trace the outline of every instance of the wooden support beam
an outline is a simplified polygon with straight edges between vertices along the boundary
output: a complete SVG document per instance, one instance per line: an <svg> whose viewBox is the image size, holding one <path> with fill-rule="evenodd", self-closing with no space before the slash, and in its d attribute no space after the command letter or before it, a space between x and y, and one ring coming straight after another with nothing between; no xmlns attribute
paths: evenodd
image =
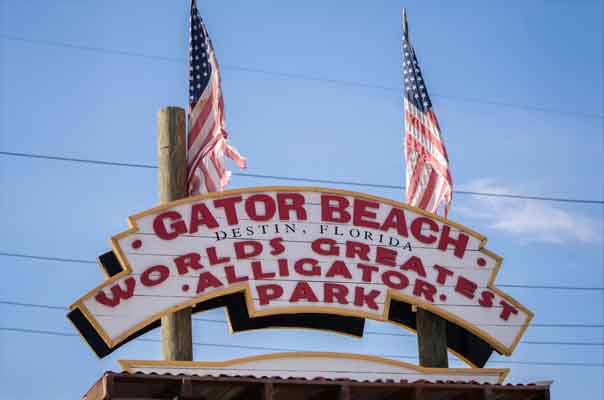
<svg viewBox="0 0 604 400"><path fill-rule="evenodd" d="M416 323L418 344L419 360L419 364L424 367L444 368L448 368L447 340L446 321L439 316L419 307L416 312Z"/></svg>
<svg viewBox="0 0 604 400"><path fill-rule="evenodd" d="M262 399L265 400L273 400L274 398L274 385L271 383L265 383L263 389L263 395Z"/></svg>
<svg viewBox="0 0 604 400"><path fill-rule="evenodd" d="M186 197L187 192L186 181L185 114L183 108L173 107L162 107L158 114L158 150L159 172L159 186L160 204ZM169 360L189 361L193 360L192 341L191 309L187 308L163 317L161 322L162 350L164 359Z"/></svg>
<svg viewBox="0 0 604 400"><path fill-rule="evenodd" d="M340 387L338 400L350 400L351 398L351 391L350 386L346 385L343 385Z"/></svg>
<svg viewBox="0 0 604 400"><path fill-rule="evenodd" d="M215 399L226 400L264 400L264 385L259 385L255 384L253 385L233 385L229 387L222 391Z"/></svg>
<svg viewBox="0 0 604 400"><path fill-rule="evenodd" d="M105 398L110 399L114 392L114 384L115 376L113 375L105 375L103 379L105 386L105 393L103 394L103 398Z"/></svg>
<svg viewBox="0 0 604 400"><path fill-rule="evenodd" d="M486 388L482 390L482 397L479 398L482 400L494 400L496 399L495 395L492 390L493 389L487 388Z"/></svg>
<svg viewBox="0 0 604 400"><path fill-rule="evenodd" d="M206 400L202 397L198 396L194 396L192 382L190 377L185 377L181 379L180 393L178 399L179 400Z"/></svg>
<svg viewBox="0 0 604 400"><path fill-rule="evenodd" d="M412 397L409 399L414 400L425 400L424 392L422 388L417 387L415 388L414 388Z"/></svg>

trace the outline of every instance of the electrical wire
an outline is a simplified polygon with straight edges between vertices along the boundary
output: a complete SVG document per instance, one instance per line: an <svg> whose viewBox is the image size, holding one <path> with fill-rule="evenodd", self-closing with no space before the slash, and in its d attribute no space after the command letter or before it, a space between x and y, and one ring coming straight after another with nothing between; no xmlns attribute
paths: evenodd
<svg viewBox="0 0 604 400"><path fill-rule="evenodd" d="M29 303L10 301L4 300L0 300L0 304L7 305L31 308L38 308L66 311L70 309L68 307L42 304ZM570 342L526 341L522 341L522 343L530 344L549 345L566 345L589 346L604 346L604 342ZM531 323L530 327L561 327L584 328L604 328L604 324L535 324ZM411 334L369 331L365 331L364 334L373 335L405 337L415 337L416 335ZM202 322L206 322L217 323L226 325L227 321L220 319L215 319L203 317L193 317L192 320Z"/></svg>
<svg viewBox="0 0 604 400"><path fill-rule="evenodd" d="M69 258L42 256L18 253L0 252L0 256L9 257L31 259L36 260L49 261L64 262L68 263L97 264L98 266L98 263L94 261L88 260Z"/></svg>
<svg viewBox="0 0 604 400"><path fill-rule="evenodd" d="M186 63L186 58L169 57L97 46L82 45L66 42L35 39L9 34L0 34L0 38L5 40L25 43L93 52L146 59L156 61L175 63ZM375 89L399 94L402 90L399 88L376 84L315 76L297 73L275 71L247 66L222 64L222 69L267 75L285 79L319 82L334 85ZM585 118L604 119L602 114L563 110L542 106L521 104L469 97L459 97L436 93L432 93L433 97L441 98L454 101L473 103L509 108L520 109L525 111L546 113Z"/></svg>
<svg viewBox="0 0 604 400"><path fill-rule="evenodd" d="M497 284L496 286L500 288L515 288L530 289L553 290L565 290L588 291L597 291L604 292L604 287L571 286L565 285L566 286L543 285ZM35 260L59 262L77 263L94 264L99 265L96 261L80 259L57 257L34 255L22 253L15 253L0 251L0 256L18 258L31 259Z"/></svg>
<svg viewBox="0 0 604 400"><path fill-rule="evenodd" d="M15 157L71 162L111 166L150 169L157 169L156 165L148 164L119 162L81 158L18 152L0 151L0 155ZM379 184L341 180L332 180L283 176L235 172L232 175L251 178L256 178L285 181L294 181L310 183L332 184L400 190L403 190L405 186L384 184ZM530 200L585 204L589 204L604 205L604 200L584 199L544 196L540 196L500 193L453 190L455 194L489 197Z"/></svg>
<svg viewBox="0 0 604 400"><path fill-rule="evenodd" d="M495 360L488 363L507 364L538 365L545 366L561 366L584 367L604 367L604 363L572 362L527 361L517 361L513 360L507 361L499 361ZM290 352L296 352L301 351L301 349L260 346L225 344L202 342L195 342L194 340L193 345L196 346L226 348L249 350L271 351ZM62 332L46 330L5 327L0 327L0 331L35 334L69 337L80 337L75 333ZM407 355L397 355L380 355L381 357L390 358L413 359L417 359L417 356ZM153 339L141 338L136 341L144 342L161 343L161 339ZM314 350L305 350L308 351L316 351ZM450 360L456 362L458 360Z"/></svg>

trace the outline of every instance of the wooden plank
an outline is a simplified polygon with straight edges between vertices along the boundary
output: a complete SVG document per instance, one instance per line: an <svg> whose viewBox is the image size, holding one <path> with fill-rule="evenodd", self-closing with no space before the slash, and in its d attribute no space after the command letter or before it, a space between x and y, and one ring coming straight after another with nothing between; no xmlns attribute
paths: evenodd
<svg viewBox="0 0 604 400"><path fill-rule="evenodd" d="M338 399L341 400L350 400L351 398L351 391L350 386L346 385L342 385L340 388L339 392L339 396Z"/></svg>
<svg viewBox="0 0 604 400"><path fill-rule="evenodd" d="M187 193L186 180L185 113L182 108L174 107L163 107L158 114L158 142L159 188L160 203L165 203L185 197ZM191 361L193 359L192 340L191 308L187 308L163 317L161 322L162 350L164 359L169 360Z"/></svg>
<svg viewBox="0 0 604 400"><path fill-rule="evenodd" d="M103 399L111 399L113 395L114 391L114 375L105 375L103 379L103 386L104 388Z"/></svg>
<svg viewBox="0 0 604 400"><path fill-rule="evenodd" d="M193 386L191 380L191 378L186 377L181 380L180 393L180 395L179 400L206 400L202 397L196 396L194 396L193 390Z"/></svg>
<svg viewBox="0 0 604 400"><path fill-rule="evenodd" d="M263 400L273 400L274 396L274 387L272 383L265 383L263 389Z"/></svg>
<svg viewBox="0 0 604 400"><path fill-rule="evenodd" d="M416 323L418 343L419 360L419 364L424 367L444 368L448 368L447 342L446 321L440 317L426 310L418 308L416 314Z"/></svg>
<svg viewBox="0 0 604 400"><path fill-rule="evenodd" d="M494 400L496 399L495 395L491 389L490 388L486 388L482 390L482 395L481 399L484 400Z"/></svg>

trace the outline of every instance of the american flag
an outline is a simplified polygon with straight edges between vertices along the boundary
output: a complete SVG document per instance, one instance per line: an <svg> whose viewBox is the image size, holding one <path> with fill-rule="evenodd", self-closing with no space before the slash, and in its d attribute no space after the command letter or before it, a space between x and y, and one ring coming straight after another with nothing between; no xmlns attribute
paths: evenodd
<svg viewBox="0 0 604 400"><path fill-rule="evenodd" d="M403 10L403 67L405 92L404 101L405 131L406 183L407 202L411 205L435 213L444 201L444 215L447 216L452 197L452 180L449 168L449 163L440 128L436 117L433 111L432 103L428 94L424 78L421 72L414 49L410 42L406 14Z"/></svg>
<svg viewBox="0 0 604 400"><path fill-rule="evenodd" d="M221 82L218 65L214 50L206 28L197 8L196 1L192 0L191 5L189 39L190 43L189 52L189 125L187 149L187 180L189 196L207 192L221 191L227 184L231 175L224 165L224 154L238 164L240 168L245 168L246 161L227 141L227 132L225 127L224 104L221 88Z"/></svg>

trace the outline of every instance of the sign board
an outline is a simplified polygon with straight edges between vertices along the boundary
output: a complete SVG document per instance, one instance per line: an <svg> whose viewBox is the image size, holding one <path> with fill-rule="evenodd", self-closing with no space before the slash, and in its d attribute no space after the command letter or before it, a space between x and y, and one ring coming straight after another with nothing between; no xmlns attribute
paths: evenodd
<svg viewBox="0 0 604 400"><path fill-rule="evenodd" d="M330 315L388 321L394 304L406 304L427 309L491 346L500 353L511 354L530 322L532 313L515 300L495 287L494 281L502 259L484 247L486 240L482 235L454 222L398 202L365 194L329 189L294 187L266 187L234 190L187 198L160 206L129 217L130 228L111 239L113 251L121 267L119 271L72 304L70 317L94 349L99 342L112 349L153 325L165 314L237 294L244 296L246 313L252 318L265 316ZM83 327L94 330L92 337Z"/></svg>

